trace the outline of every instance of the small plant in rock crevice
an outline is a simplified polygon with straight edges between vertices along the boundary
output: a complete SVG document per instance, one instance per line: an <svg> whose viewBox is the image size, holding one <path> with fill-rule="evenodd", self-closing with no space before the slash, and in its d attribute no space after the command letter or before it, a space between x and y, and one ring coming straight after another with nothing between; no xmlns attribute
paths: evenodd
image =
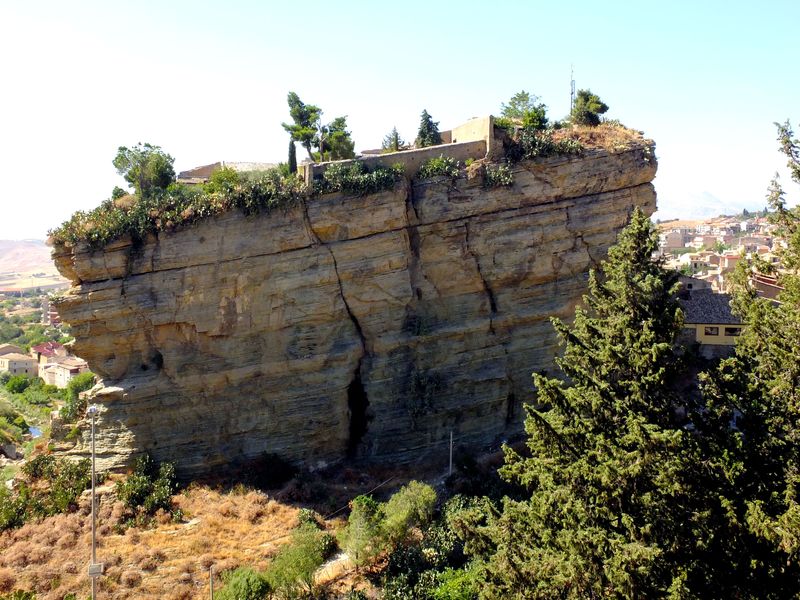
<svg viewBox="0 0 800 600"><path fill-rule="evenodd" d="M513 174L508 165L500 164L501 165L494 166L490 165L486 167L485 176L485 183L487 187L500 187L513 185L514 179Z"/></svg>

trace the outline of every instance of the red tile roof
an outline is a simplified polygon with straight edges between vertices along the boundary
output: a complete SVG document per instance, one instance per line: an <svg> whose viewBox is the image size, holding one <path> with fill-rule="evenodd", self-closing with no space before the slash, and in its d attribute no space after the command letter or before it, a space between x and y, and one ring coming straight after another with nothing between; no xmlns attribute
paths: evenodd
<svg viewBox="0 0 800 600"><path fill-rule="evenodd" d="M62 348L63 350L63 345L59 343L51 341L48 341L31 347L31 350L35 352L43 355L47 357L51 357L56 355Z"/></svg>

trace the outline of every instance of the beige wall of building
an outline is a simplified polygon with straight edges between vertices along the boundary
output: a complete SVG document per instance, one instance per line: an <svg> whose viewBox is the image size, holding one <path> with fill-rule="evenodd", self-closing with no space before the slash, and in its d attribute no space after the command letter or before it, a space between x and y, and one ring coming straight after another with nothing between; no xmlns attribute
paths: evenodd
<svg viewBox="0 0 800 600"><path fill-rule="evenodd" d="M710 345L731 346L735 344L738 336L742 329L742 325L724 324L687 324L686 329L695 329L695 340L701 344Z"/></svg>
<svg viewBox="0 0 800 600"><path fill-rule="evenodd" d="M13 375L25 375L29 377L34 377L38 376L37 360L23 354L11 353L0 357L0 372L7 372Z"/></svg>

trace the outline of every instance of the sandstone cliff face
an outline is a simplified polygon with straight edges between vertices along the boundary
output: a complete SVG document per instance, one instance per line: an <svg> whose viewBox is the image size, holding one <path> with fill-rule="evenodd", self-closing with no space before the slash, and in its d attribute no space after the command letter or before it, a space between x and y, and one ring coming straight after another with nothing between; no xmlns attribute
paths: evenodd
<svg viewBox="0 0 800 600"><path fill-rule="evenodd" d="M53 251L58 268L74 285L57 307L76 337L74 350L105 383L94 399L99 405L97 449L100 469L121 467L142 450L175 463L183 475L202 473L229 462L272 452L314 467L347 457L410 461L445 456L451 429L458 443L480 448L521 430L524 403L533 401L530 373L551 368L557 345L549 316L569 316L585 289L588 269L603 257L634 206L655 211L654 179L656 168L651 146L645 144L617 153L590 149L582 157L554 158L517 164L512 187L485 189L479 181L441 180L398 184L393 191L359 198L330 193L287 210L249 217L235 212L176 232L154 236L138 248L123 240L94 253L80 247ZM87 438L75 451L86 452Z"/></svg>

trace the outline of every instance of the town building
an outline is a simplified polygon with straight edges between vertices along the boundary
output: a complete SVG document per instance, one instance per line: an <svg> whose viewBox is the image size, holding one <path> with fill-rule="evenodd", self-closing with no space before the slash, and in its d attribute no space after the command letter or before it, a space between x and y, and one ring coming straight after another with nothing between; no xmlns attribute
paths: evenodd
<svg viewBox="0 0 800 600"><path fill-rule="evenodd" d="M24 375L30 377L36 377L38 373L37 363L35 359L30 356L20 353L13 352L0 356L0 372L5 372L9 373L13 376L18 375Z"/></svg>
<svg viewBox="0 0 800 600"><path fill-rule="evenodd" d="M274 163L248 162L233 162L219 161L214 163L197 167L189 170L180 172L177 177L177 182L190 185L200 185L206 183L215 172L225 168L229 168L241 173L243 172L266 171L277 167L278 165Z"/></svg>
<svg viewBox="0 0 800 600"><path fill-rule="evenodd" d="M38 376L43 378L42 374L43 368L49 364L68 357L68 351L62 344L52 341L48 341L31 347L30 354L37 361L38 369Z"/></svg>
<svg viewBox="0 0 800 600"><path fill-rule="evenodd" d="M82 359L75 357L61 358L54 362L47 364L40 370L39 375L47 385L53 385L59 388L66 388L70 380L82 373L89 371L88 364Z"/></svg>
<svg viewBox="0 0 800 600"><path fill-rule="evenodd" d="M24 350L18 346L11 344L5 343L0 345L0 356L13 353L20 354L24 354Z"/></svg>
<svg viewBox="0 0 800 600"><path fill-rule="evenodd" d="M679 295L679 301L684 314L684 320L685 340L699 343L701 355L709 358L713 358L730 355L736 342L737 337L741 334L742 326L741 320L732 313L730 305L730 294L715 293L698 281L697 287L690 289L684 286Z"/></svg>

